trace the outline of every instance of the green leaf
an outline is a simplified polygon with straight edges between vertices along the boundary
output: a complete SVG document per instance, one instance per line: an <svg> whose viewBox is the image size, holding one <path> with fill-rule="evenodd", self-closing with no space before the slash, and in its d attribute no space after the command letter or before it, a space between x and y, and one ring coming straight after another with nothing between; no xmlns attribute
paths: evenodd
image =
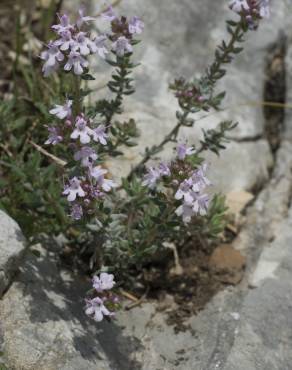
<svg viewBox="0 0 292 370"><path fill-rule="evenodd" d="M82 76L81 74L81 79L88 81L91 80L95 80L95 76L94 78L91 74L83 74Z"/></svg>

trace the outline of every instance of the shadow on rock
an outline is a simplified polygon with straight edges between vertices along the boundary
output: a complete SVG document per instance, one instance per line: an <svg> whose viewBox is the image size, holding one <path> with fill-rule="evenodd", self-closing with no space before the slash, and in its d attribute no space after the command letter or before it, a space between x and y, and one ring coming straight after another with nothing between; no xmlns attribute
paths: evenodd
<svg viewBox="0 0 292 370"><path fill-rule="evenodd" d="M53 356L57 357L58 352L65 353L70 357L72 351L87 363L92 363L92 369L96 369L97 364L104 363L102 369L116 369L123 370L134 369L141 370L141 365L132 355L143 348L138 338L123 336L122 328L113 322L106 322L96 323L84 314L84 297L90 285L88 279L79 275L75 275L70 271L66 270L60 265L57 251L50 246L46 248L38 244L29 252L19 275L9 292L7 306L13 304L16 310L19 308L22 319L18 328L22 341L27 340L26 336L34 336L33 340L37 349L44 353L48 351L48 342L58 344ZM5 336L10 329L5 327ZM81 369L81 365L73 365L72 370L77 366ZM91 369L87 364L84 368ZM17 303L21 300L21 306ZM16 353L19 348L15 348ZM62 369L67 367L57 367Z"/></svg>

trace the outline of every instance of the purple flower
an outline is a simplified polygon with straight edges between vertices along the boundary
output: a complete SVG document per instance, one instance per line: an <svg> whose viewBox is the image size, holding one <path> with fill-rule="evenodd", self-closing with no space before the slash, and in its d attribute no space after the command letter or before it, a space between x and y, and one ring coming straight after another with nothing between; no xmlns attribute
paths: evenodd
<svg viewBox="0 0 292 370"><path fill-rule="evenodd" d="M144 28L144 24L139 17L135 16L131 18L129 24L129 32L132 34L140 34L142 33Z"/></svg>
<svg viewBox="0 0 292 370"><path fill-rule="evenodd" d="M107 20L111 22L117 18L117 17L114 11L112 6L111 7L110 5L106 11L102 13L102 17Z"/></svg>
<svg viewBox="0 0 292 370"><path fill-rule="evenodd" d="M73 41L71 32L68 30L60 33L61 37L61 38L55 41L54 40L54 45L60 47L60 50L65 51L69 50L71 47L74 41Z"/></svg>
<svg viewBox="0 0 292 370"><path fill-rule="evenodd" d="M235 12L239 14L240 13L243 11L249 11L250 9L250 7L247 1L248 0L231 0L229 4L230 9L231 9Z"/></svg>
<svg viewBox="0 0 292 370"><path fill-rule="evenodd" d="M77 221L78 220L82 219L83 215L83 210L81 206L81 205L78 204L74 204L71 209L70 217Z"/></svg>
<svg viewBox="0 0 292 370"><path fill-rule="evenodd" d="M105 177L101 177L97 179L99 185L103 190L104 192L108 192L117 187L117 185L113 180L104 178Z"/></svg>
<svg viewBox="0 0 292 370"><path fill-rule="evenodd" d="M123 57L126 53L130 53L133 52L133 48L129 41L126 37L122 36L120 36L112 45L112 49L119 57Z"/></svg>
<svg viewBox="0 0 292 370"><path fill-rule="evenodd" d="M190 222L192 217L195 215L205 216L207 213L208 208L209 204L209 197L207 194L203 194L195 192L191 190L187 195L187 198L183 199L185 200L183 204L177 208L175 212L178 216L182 216L183 220L184 223L188 223Z"/></svg>
<svg viewBox="0 0 292 370"><path fill-rule="evenodd" d="M93 317L94 320L98 322L102 321L104 316L112 316L115 314L111 312L105 307L104 302L101 298L97 297L96 297L92 299L86 299L86 305L85 312L87 316Z"/></svg>
<svg viewBox="0 0 292 370"><path fill-rule="evenodd" d="M55 108L51 109L49 112L50 114L55 115L60 119L62 119L69 118L72 114L72 109L71 109L73 101L71 100L66 100L65 104L63 106L61 105L55 105Z"/></svg>
<svg viewBox="0 0 292 370"><path fill-rule="evenodd" d="M160 179L161 175L159 169L153 167L149 167L148 170L147 174L144 176L144 180L142 183L143 186L146 186L152 189L156 186L157 181Z"/></svg>
<svg viewBox="0 0 292 370"><path fill-rule="evenodd" d="M205 216L207 213L208 208L209 204L209 197L207 194L203 194L197 193L196 194L193 205L193 210L195 214L198 214L202 216Z"/></svg>
<svg viewBox="0 0 292 370"><path fill-rule="evenodd" d="M102 189L103 191L108 192L112 190L113 188L117 187L117 184L113 181L111 179L107 179L103 176L108 173L108 171L100 166L93 167L95 168L90 169L90 176L96 179L96 180L98 184Z"/></svg>
<svg viewBox="0 0 292 370"><path fill-rule="evenodd" d="M89 187L88 192L91 197L97 199L101 198L105 195L104 194L99 188L92 185L92 186Z"/></svg>
<svg viewBox="0 0 292 370"><path fill-rule="evenodd" d="M87 37L85 32L79 32L76 36L76 37L72 45L72 49L74 52L78 52L79 49L80 54L85 56L90 54L91 53L95 53L97 50L96 44L91 40Z"/></svg>
<svg viewBox="0 0 292 370"><path fill-rule="evenodd" d="M195 154L196 151L195 151L193 147L187 147L186 144L179 144L177 147L177 155L178 159L183 160L185 159L185 157L190 155Z"/></svg>
<svg viewBox="0 0 292 370"><path fill-rule="evenodd" d="M161 176L170 176L171 174L169 166L165 163L164 164L163 162L159 164L158 169L160 173Z"/></svg>
<svg viewBox="0 0 292 370"><path fill-rule="evenodd" d="M106 47L105 44L106 40L107 42L107 37L104 35L99 35L94 41L96 46L96 50L100 57L104 59L106 58L106 54L110 53L109 52Z"/></svg>
<svg viewBox="0 0 292 370"><path fill-rule="evenodd" d="M73 27L70 23L69 17L65 14L61 16L58 15L60 22L61 23L57 25L53 25L52 28L55 31L59 34L61 35L64 32L69 31L73 29Z"/></svg>
<svg viewBox="0 0 292 370"><path fill-rule="evenodd" d="M88 16L84 16L85 10L85 8L83 7L81 8L80 8L78 12L79 14L79 16L77 20L77 27L80 29L82 27L83 23L89 23L87 22L97 20L93 17Z"/></svg>
<svg viewBox="0 0 292 370"><path fill-rule="evenodd" d="M98 178L104 177L104 175L108 173L108 171L100 166L96 166L96 167L90 169L90 173L91 177L95 178L96 179L100 179Z"/></svg>
<svg viewBox="0 0 292 370"><path fill-rule="evenodd" d="M205 163L196 170L194 172L191 177L192 182L193 186L192 187L193 191L198 192L202 190L206 187L211 185L211 183L209 180L206 176L207 167L208 167L206 163Z"/></svg>
<svg viewBox="0 0 292 370"><path fill-rule="evenodd" d="M80 138L80 142L83 144L87 144L89 143L91 139L90 136L91 136L93 132L92 129L87 126L87 121L82 114L81 116L77 116L76 119L75 128L70 137L72 138L70 139L76 139Z"/></svg>
<svg viewBox="0 0 292 370"><path fill-rule="evenodd" d="M194 215L194 211L192 206L187 204L183 204L176 209L175 213L180 217L180 215L183 219L183 222L187 224L188 223L192 220L191 219Z"/></svg>
<svg viewBox="0 0 292 370"><path fill-rule="evenodd" d="M107 140L108 136L106 133L106 127L103 125L99 125L98 127L92 130L93 132L93 140L100 143L100 144L105 145L107 144Z"/></svg>
<svg viewBox="0 0 292 370"><path fill-rule="evenodd" d="M59 62L63 61L64 60L64 56L60 50L53 43L49 43L48 46L48 50L45 51L41 53L41 59L45 61L42 70L46 78L48 76L57 70L59 66Z"/></svg>
<svg viewBox="0 0 292 370"><path fill-rule="evenodd" d="M94 276L92 281L94 289L96 289L97 292L101 292L104 290L109 290L113 288L116 283L115 283L114 279L114 275L112 274L105 273L101 273L99 277L98 276Z"/></svg>
<svg viewBox="0 0 292 370"><path fill-rule="evenodd" d="M56 127L48 127L49 135L49 136L46 142L45 141L45 145L50 145L50 144L54 145L58 144L58 143L63 141L63 137L60 133L58 128Z"/></svg>
<svg viewBox="0 0 292 370"><path fill-rule="evenodd" d="M189 204L192 203L193 199L191 192L192 190L193 183L191 179L186 179L180 184L179 188L175 194L175 199L179 200L183 199L185 203Z"/></svg>
<svg viewBox="0 0 292 370"><path fill-rule="evenodd" d="M95 160L97 160L98 157L95 151L91 148L87 146L84 146L78 151L74 154L74 158L76 162L77 161L81 160L81 165L84 167L90 167Z"/></svg>
<svg viewBox="0 0 292 370"><path fill-rule="evenodd" d="M88 61L84 58L81 55L81 54L75 51L71 51L68 57L68 60L64 67L65 72L66 71L70 71L72 68L73 66L74 73L77 75L81 75L83 72L83 68L87 68L88 66Z"/></svg>
<svg viewBox="0 0 292 370"><path fill-rule="evenodd" d="M230 10L231 9L238 14L244 17L248 25L249 29L253 30L258 27L258 21L262 18L269 18L270 14L269 0L231 0L229 3Z"/></svg>
<svg viewBox="0 0 292 370"><path fill-rule="evenodd" d="M269 1L271 0L261 0L260 5L260 16L263 18L269 18L270 16L270 10Z"/></svg>
<svg viewBox="0 0 292 370"><path fill-rule="evenodd" d="M67 195L67 199L70 203L71 202L75 201L77 196L82 197L86 196L85 195L85 193L80 184L81 184L81 182L77 177L73 177L73 178L69 180L69 185L66 185L63 192L63 195Z"/></svg>
<svg viewBox="0 0 292 370"><path fill-rule="evenodd" d="M207 178L205 174L207 169L207 164L204 164L195 170L190 178L184 180L180 185L175 195L175 199L184 201L182 202L184 203L177 208L176 213L178 216L182 216L184 223L189 223L193 215L198 215L198 214L202 216L206 215L209 204L209 198L207 194L201 193L201 191L211 184Z"/></svg>
<svg viewBox="0 0 292 370"><path fill-rule="evenodd" d="M97 187L92 185L88 190L89 195L93 198L98 199L103 197L104 195L104 193Z"/></svg>

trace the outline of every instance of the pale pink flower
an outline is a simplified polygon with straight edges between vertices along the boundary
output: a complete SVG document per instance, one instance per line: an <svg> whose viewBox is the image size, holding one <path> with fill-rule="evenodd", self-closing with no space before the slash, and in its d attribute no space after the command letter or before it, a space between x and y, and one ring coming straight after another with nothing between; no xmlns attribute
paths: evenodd
<svg viewBox="0 0 292 370"><path fill-rule="evenodd" d="M91 177L95 178L96 179L100 179L98 178L105 177L103 176L109 172L107 170L103 168L100 165L90 169L90 173Z"/></svg>
<svg viewBox="0 0 292 370"><path fill-rule="evenodd" d="M122 36L120 36L117 40L113 42L112 46L112 50L120 57L124 56L127 53L131 53L133 52L133 48L130 42L126 37Z"/></svg>
<svg viewBox="0 0 292 370"><path fill-rule="evenodd" d="M142 184L144 186L146 186L152 189L156 186L157 181L161 178L161 174L158 168L150 167L149 166L147 174L145 174Z"/></svg>
<svg viewBox="0 0 292 370"><path fill-rule="evenodd" d="M84 197L85 195L85 193L81 186L81 182L77 177L73 177L73 178L69 180L69 185L66 185L63 192L63 195L67 195L67 200L70 202L72 202L76 200L77 196L80 197Z"/></svg>
<svg viewBox="0 0 292 370"><path fill-rule="evenodd" d="M193 204L193 210L195 214L200 214L198 215L204 216L208 213L207 212L209 205L209 197L207 194L203 194L197 193L196 194Z"/></svg>
<svg viewBox="0 0 292 370"><path fill-rule="evenodd" d="M74 41L72 45L72 50L75 50L73 51L77 52L79 51L81 55L87 56L88 55L91 53L95 53L97 50L97 48L95 42L91 40L87 37L85 32L79 32L76 36Z"/></svg>
<svg viewBox="0 0 292 370"><path fill-rule="evenodd" d="M176 216L182 217L184 223L189 223L194 215L194 211L192 206L191 205L183 204L177 208L175 212L178 215Z"/></svg>
<svg viewBox="0 0 292 370"><path fill-rule="evenodd" d="M129 22L129 32L132 34L140 34L142 33L144 28L144 24L140 18L136 16L135 16L131 18Z"/></svg>
<svg viewBox="0 0 292 370"><path fill-rule="evenodd" d="M90 142L92 133L92 129L91 128L87 126L87 121L82 114L81 116L77 116L75 126L75 128L70 137L72 138L70 139L76 139L80 138L80 142L83 144L87 144Z"/></svg>
<svg viewBox="0 0 292 370"><path fill-rule="evenodd" d="M106 58L106 54L110 53L109 52L106 47L105 44L107 40L107 37L104 35L98 35L94 41L96 46L96 50L99 56L104 59Z"/></svg>
<svg viewBox="0 0 292 370"><path fill-rule="evenodd" d="M97 128L93 129L93 140L100 143L100 144L105 145L107 144L107 140L106 139L108 138L108 134L106 134L106 127L103 125L99 125Z"/></svg>
<svg viewBox="0 0 292 370"><path fill-rule="evenodd" d="M112 6L111 7L110 5L106 11L102 13L102 17L107 20L111 22L117 18L117 17L114 11Z"/></svg>
<svg viewBox="0 0 292 370"><path fill-rule="evenodd" d="M95 18L90 16L86 16L84 15L85 11L85 8L83 7L81 7L78 12L79 14L79 16L76 23L78 28L80 29L85 22L86 24L91 21L95 21L97 19Z"/></svg>
<svg viewBox="0 0 292 370"><path fill-rule="evenodd" d="M117 187L118 186L113 180L104 178L105 177L99 177L97 180L99 185L102 189L104 192L108 192Z"/></svg>
<svg viewBox="0 0 292 370"><path fill-rule="evenodd" d="M192 147L187 147L187 145L185 144L179 144L177 147L177 155L178 159L183 160L187 157L185 156L189 156L196 153L195 149Z"/></svg>
<svg viewBox="0 0 292 370"><path fill-rule="evenodd" d="M100 166L96 166L96 167L90 169L90 176L96 179L97 183L102 189L103 191L108 192L112 190L113 188L117 187L117 185L113 180L104 178L106 177L103 176L108 173L108 171Z"/></svg>
<svg viewBox="0 0 292 370"><path fill-rule="evenodd" d="M95 160L97 160L98 157L95 151L91 148L87 146L84 146L78 151L74 154L74 159L77 161L81 160L81 165L84 167L90 167Z"/></svg>
<svg viewBox="0 0 292 370"><path fill-rule="evenodd" d="M109 274L104 272L105 273L101 273L99 277L98 276L94 276L92 281L94 289L96 289L97 292L101 292L104 290L109 290L113 288L116 283L115 283L113 274Z"/></svg>
<svg viewBox="0 0 292 370"><path fill-rule="evenodd" d="M77 75L81 75L83 72L85 67L86 68L87 68L89 64L87 60L81 56L81 54L75 51L71 51L68 57L68 60L64 67L65 72L66 71L70 71L73 67L74 73Z"/></svg>
<svg viewBox="0 0 292 370"><path fill-rule="evenodd" d="M48 45L48 49L47 50L42 52L40 58L45 61L44 66L43 64L42 70L44 74L45 77L47 77L58 69L59 65L59 62L61 62L64 60L64 56L60 50L53 43L49 43Z"/></svg>
<svg viewBox="0 0 292 370"><path fill-rule="evenodd" d="M52 109L48 112L51 114L56 116L60 119L62 119L69 118L72 114L72 109L71 109L73 102L72 100L66 100L65 104L63 106L61 105L55 105L55 108Z"/></svg>
<svg viewBox="0 0 292 370"><path fill-rule="evenodd" d="M161 176L170 176L171 174L169 166L166 163L162 162L161 162L158 167L159 173L160 171Z"/></svg>
<svg viewBox="0 0 292 370"><path fill-rule="evenodd" d="M85 301L86 303L85 314L91 317L96 321L99 322L103 320L104 316L112 316L115 314L108 310L104 304L104 302L101 298L97 297L96 297L92 299L86 299Z"/></svg>
<svg viewBox="0 0 292 370"><path fill-rule="evenodd" d="M51 145L49 144L55 145L63 141L63 137L60 132L58 128L56 127L48 127L49 135L48 139L46 140L45 145Z"/></svg>
<svg viewBox="0 0 292 370"><path fill-rule="evenodd" d="M65 14L61 16L58 15L60 22L61 23L57 25L53 25L52 28L55 31L59 34L61 34L64 32L72 30L74 28L70 23L69 17Z"/></svg>
<svg viewBox="0 0 292 370"><path fill-rule="evenodd" d="M74 41L72 38L72 36L71 32L68 30L60 33L61 38L55 41L54 40L54 45L60 47L60 50L65 51L69 50L71 47Z"/></svg>

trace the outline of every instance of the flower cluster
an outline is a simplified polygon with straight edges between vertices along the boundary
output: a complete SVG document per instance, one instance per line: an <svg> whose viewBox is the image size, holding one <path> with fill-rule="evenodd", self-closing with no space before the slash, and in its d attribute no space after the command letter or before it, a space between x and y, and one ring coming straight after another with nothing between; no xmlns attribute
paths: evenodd
<svg viewBox="0 0 292 370"><path fill-rule="evenodd" d="M89 55L98 54L101 58L105 59L110 50L119 56L123 56L127 53L132 53L133 49L131 42L134 34L139 34L143 31L144 25L140 18L134 16L128 21L126 17L122 17L118 18L111 7L102 15L105 20L111 21L112 33L100 34L96 37L92 37L89 33L84 30L84 26L90 21L94 21L95 18L84 15L84 10L80 8L78 18L75 24L71 24L68 15L59 16L60 23L51 27L57 36L56 40L48 42L47 50L41 53L41 59L44 60L43 71L45 78L56 71L62 65L65 71L72 71L77 75L82 75L89 65L87 58Z"/></svg>
<svg viewBox="0 0 292 370"><path fill-rule="evenodd" d="M180 185L175 195L175 199L184 201L182 202L184 203L177 208L176 213L178 216L182 216L184 223L189 223L194 215L198 215L204 216L207 212L209 204L209 196L202 191L208 186L212 184L210 182L206 177L207 164L204 164L194 171L189 178L185 179Z"/></svg>
<svg viewBox="0 0 292 370"><path fill-rule="evenodd" d="M88 66L88 62L86 58L88 55L97 53L104 58L106 51L104 45L103 36L101 35L93 39L84 30L84 25L91 21L93 21L95 18L84 15L84 9L79 9L79 16L75 24L71 24L69 17L65 14L59 17L60 23L51 27L57 35L57 39L54 41L50 41L46 51L42 52L41 59L45 61L42 71L43 71L45 77L56 71L62 62L65 71L72 71L77 75L81 75Z"/></svg>
<svg viewBox="0 0 292 370"><path fill-rule="evenodd" d="M169 166L165 163L160 163L158 167L149 167L148 170L147 174L144 177L144 179L141 185L149 187L151 189L155 188L156 185L158 180L162 177L165 176L170 176L171 173L170 170Z"/></svg>
<svg viewBox="0 0 292 370"><path fill-rule="evenodd" d="M176 79L173 84L170 85L170 87L175 93L176 98L178 99L180 106L187 107L191 105L192 106L197 106L203 108L204 108L204 104L208 99L208 98L205 93L206 92L201 91L201 88L194 82L188 82L183 78L179 78L181 79Z"/></svg>
<svg viewBox="0 0 292 370"><path fill-rule="evenodd" d="M76 164L73 169L74 176L69 179L65 185L63 195L66 196L71 208L70 215L74 220L80 220L85 214L90 215L96 213L96 202L104 198L105 194L117 186L114 182L106 177L108 171L96 163L100 159L97 144L101 147L108 145L108 130L110 122L95 124L82 113L78 113L81 109L79 101L77 105L69 98L64 105L57 105L49 112L64 122L60 125L48 127L49 136L45 143L47 145L55 145L62 143L73 150L73 157ZM70 71L77 76L87 72L88 63L87 58L90 54L97 54L104 59L111 50L117 58L122 57L128 53L132 53L135 42L133 38L135 34L139 34L143 31L144 25L140 18L134 16L129 19L117 16L110 6L102 16L105 20L110 22L111 31L93 38L84 28L89 22L96 19L85 15L83 9L79 10L79 15L74 25L66 14L59 16L60 23L51 27L57 36L56 40L49 42L47 50L42 53L40 57L44 60L43 71L44 75L48 76L62 65L65 71ZM80 100L78 93L73 101Z"/></svg>
<svg viewBox="0 0 292 370"><path fill-rule="evenodd" d="M189 223L194 215L206 215L209 204L209 196L203 192L207 186L212 185L206 176L207 165L205 164L194 170L187 164L183 163L187 157L195 154L196 152L193 147L187 147L186 144L182 143L177 146L177 158L169 165L161 163L156 167L149 167L147 172L141 185L154 189L156 186L158 181L163 178L169 178L167 182L175 186L176 188L174 198L183 202L175 211L177 215L182 217L184 223ZM177 180L179 176L180 181Z"/></svg>
<svg viewBox="0 0 292 370"><path fill-rule="evenodd" d="M244 18L248 25L249 29L254 30L258 27L258 23L260 19L265 18L269 18L270 14L269 0L230 0L229 6L233 11L240 15Z"/></svg>
<svg viewBox="0 0 292 370"><path fill-rule="evenodd" d="M75 220L80 220L83 216L85 212L90 215L93 211L94 202L104 197L104 193L111 191L117 185L111 180L104 177L109 172L94 162L98 160L98 155L94 147L89 146L92 143L99 144L103 146L107 145L108 136L105 125L100 124L94 127L92 121L86 118L84 114L80 114L73 118L71 106L73 102L68 99L64 105L57 105L49 112L58 118L65 121L64 124L57 127L49 127L49 137L45 144L50 144L55 145L63 141L67 142L74 151L73 157L81 172L81 176L73 176L66 185L63 192L71 206L70 216Z"/></svg>
<svg viewBox="0 0 292 370"><path fill-rule="evenodd" d="M102 321L105 316L109 318L115 315L114 311L119 308L119 298L114 294L110 291L114 286L116 284L114 280L114 275L106 273L101 273L99 277L95 275L92 280L93 291L99 295L85 300L86 303L85 312L88 316L93 318L94 320L98 322Z"/></svg>
<svg viewBox="0 0 292 370"><path fill-rule="evenodd" d="M102 14L103 18L110 22L111 22L112 34L108 35L109 40L112 42L111 49L117 56L122 57L126 54L133 52L132 42L134 34L141 34L144 28L144 24L139 17L135 16L130 18L129 20L123 16L118 18L111 5L106 12Z"/></svg>

